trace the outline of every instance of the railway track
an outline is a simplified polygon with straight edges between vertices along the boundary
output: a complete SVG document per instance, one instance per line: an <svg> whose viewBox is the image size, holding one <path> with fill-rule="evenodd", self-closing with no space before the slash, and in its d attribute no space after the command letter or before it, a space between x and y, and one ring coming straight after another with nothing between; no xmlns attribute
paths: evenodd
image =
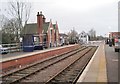
<svg viewBox="0 0 120 84"><path fill-rule="evenodd" d="M58 55L54 55L54 56L42 60L42 61L38 61L33 63L31 63L29 65L23 66L22 67L12 71L12 73L22 69L21 70L24 69L34 65L49 60L49 59L52 59L64 55L73 51L76 51L77 49L84 47L84 46L78 46L79 47L73 50L67 52L65 52ZM2 74L4 77L5 75L11 74L11 71L9 69L6 69L6 70L2 70L2 73L4 73ZM7 73L6 71L8 71ZM8 71L9 70L9 71ZM10 72L9 72L10 71Z"/></svg>
<svg viewBox="0 0 120 84"><path fill-rule="evenodd" d="M3 78L2 79L3 83L7 83L11 84L16 82L20 82L21 80L26 78L36 73L41 71L42 70L55 64L56 63L61 61L62 60L66 59L71 56L83 50L87 49L87 47L82 47L80 48L70 52L65 53L61 55L53 57L49 59L43 61L39 63L33 64L32 65L19 70L5 75L1 77Z"/></svg>
<svg viewBox="0 0 120 84"><path fill-rule="evenodd" d="M97 47L93 47L95 48L91 48L89 49L84 53L77 59L75 60L70 64L63 69L55 75L49 79L46 83L47 84L62 83L66 83L75 84L77 81L79 77L83 71L85 67L86 67L88 63L95 51L96 51Z"/></svg>

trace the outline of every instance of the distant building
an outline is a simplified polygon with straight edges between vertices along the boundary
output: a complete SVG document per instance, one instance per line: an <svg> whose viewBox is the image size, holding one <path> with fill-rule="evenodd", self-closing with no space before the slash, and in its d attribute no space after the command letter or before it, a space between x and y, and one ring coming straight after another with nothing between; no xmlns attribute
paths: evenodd
<svg viewBox="0 0 120 84"><path fill-rule="evenodd" d="M69 44L68 39L68 35L64 34L65 33L61 33L59 34L60 38L60 44L63 45Z"/></svg>
<svg viewBox="0 0 120 84"><path fill-rule="evenodd" d="M113 45L115 45L115 39L119 37L120 37L120 32L109 32L109 42L112 42Z"/></svg>
<svg viewBox="0 0 120 84"><path fill-rule="evenodd" d="M115 37L120 37L120 32L109 32L109 38L112 39L117 38Z"/></svg>
<svg viewBox="0 0 120 84"><path fill-rule="evenodd" d="M79 34L79 39L80 43L88 43L89 39L89 35L83 31Z"/></svg>
<svg viewBox="0 0 120 84"><path fill-rule="evenodd" d="M30 23L25 26L22 32L23 32L24 35L32 35L34 39L32 40L34 40L34 44L36 45L43 44L47 46L45 47L49 47L58 46L59 42L59 31L57 21L56 24L53 24L51 19L50 22L46 22L46 18L45 17L42 13L42 12L39 13L38 11L37 18L37 23Z"/></svg>

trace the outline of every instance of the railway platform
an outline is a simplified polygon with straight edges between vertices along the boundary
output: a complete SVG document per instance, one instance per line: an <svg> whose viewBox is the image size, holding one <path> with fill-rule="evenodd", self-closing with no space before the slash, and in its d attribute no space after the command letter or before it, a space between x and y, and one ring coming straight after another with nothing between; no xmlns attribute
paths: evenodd
<svg viewBox="0 0 120 84"><path fill-rule="evenodd" d="M42 50L38 50L34 52L21 52L11 53L4 55L3 54L1 58L0 59L0 66L2 63L2 67L0 67L0 70L2 70L2 73L5 73L11 70L15 69L19 68L18 69L28 65L34 63L41 61L45 59L50 58L54 56L55 56L66 53L67 52L69 52L75 49L77 49L78 46L79 48L78 44L73 44L75 45L65 45L67 46L56 47L48 49Z"/></svg>
<svg viewBox="0 0 120 84"><path fill-rule="evenodd" d="M106 65L105 52L105 48L104 43L101 43L99 47L96 51L94 55L90 61L85 69L82 74L79 78L77 82L107 82L107 74Z"/></svg>
<svg viewBox="0 0 120 84"><path fill-rule="evenodd" d="M5 62L11 60L17 59L30 56L37 54L38 54L51 51L58 50L64 48L71 47L75 45L67 45L69 46L65 45L67 46L56 47L50 48L43 50L37 50L33 52L20 52L10 53L3 55L1 55L0 60L0 62Z"/></svg>

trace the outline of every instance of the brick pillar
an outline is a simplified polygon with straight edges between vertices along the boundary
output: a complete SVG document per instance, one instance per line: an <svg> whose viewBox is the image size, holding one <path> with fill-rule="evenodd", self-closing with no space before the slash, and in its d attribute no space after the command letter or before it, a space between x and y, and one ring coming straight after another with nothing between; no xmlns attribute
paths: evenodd
<svg viewBox="0 0 120 84"><path fill-rule="evenodd" d="M59 36L59 31L57 21L56 22L56 39L57 45L58 47L60 37Z"/></svg>
<svg viewBox="0 0 120 84"><path fill-rule="evenodd" d="M52 30L52 44L54 47L55 40L55 36L54 27Z"/></svg>

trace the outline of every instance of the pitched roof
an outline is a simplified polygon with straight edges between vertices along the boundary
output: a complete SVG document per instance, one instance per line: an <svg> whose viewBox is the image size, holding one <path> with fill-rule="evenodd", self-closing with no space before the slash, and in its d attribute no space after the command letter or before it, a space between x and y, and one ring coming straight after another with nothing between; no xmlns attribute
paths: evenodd
<svg viewBox="0 0 120 84"><path fill-rule="evenodd" d="M26 24L26 25L23 29L21 33L24 34L38 34L38 29L37 31L38 26L37 28L37 23L29 23L31 24ZM47 32L49 26L49 22L47 22L43 24L44 33L48 33Z"/></svg>
<svg viewBox="0 0 120 84"><path fill-rule="evenodd" d="M68 35L64 33L60 33L59 35L63 37L67 37Z"/></svg>
<svg viewBox="0 0 120 84"><path fill-rule="evenodd" d="M26 24L22 31L22 34L37 34L38 33L37 30L37 23L29 23L31 24Z"/></svg>

